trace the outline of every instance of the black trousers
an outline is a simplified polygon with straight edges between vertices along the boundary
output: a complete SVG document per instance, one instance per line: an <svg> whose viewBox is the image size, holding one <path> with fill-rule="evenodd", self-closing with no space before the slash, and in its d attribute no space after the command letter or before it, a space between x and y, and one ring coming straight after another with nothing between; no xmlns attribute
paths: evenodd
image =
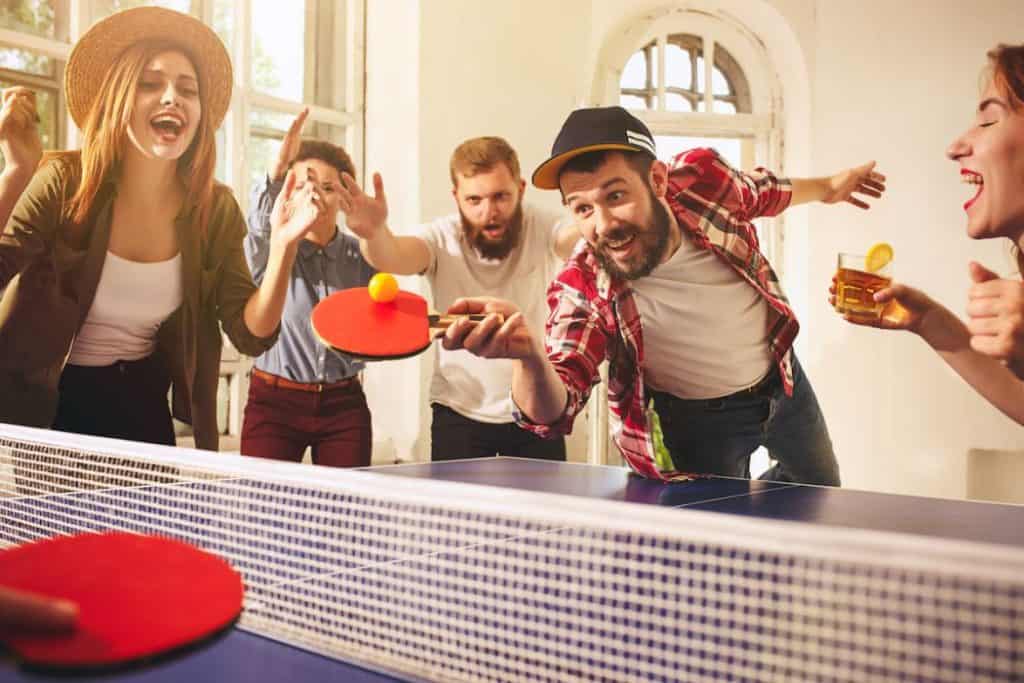
<svg viewBox="0 0 1024 683"><path fill-rule="evenodd" d="M566 461L565 438L543 439L519 427L514 423L485 423L470 419L443 405L434 402L431 432L432 438L431 461L457 460L470 458L491 457L497 455Z"/></svg>
<svg viewBox="0 0 1024 683"><path fill-rule="evenodd" d="M60 431L168 445L176 445L168 398L168 392L171 381L170 374L157 353L136 361L120 361L108 366L94 367L66 365L59 381L59 401L53 428Z"/></svg>

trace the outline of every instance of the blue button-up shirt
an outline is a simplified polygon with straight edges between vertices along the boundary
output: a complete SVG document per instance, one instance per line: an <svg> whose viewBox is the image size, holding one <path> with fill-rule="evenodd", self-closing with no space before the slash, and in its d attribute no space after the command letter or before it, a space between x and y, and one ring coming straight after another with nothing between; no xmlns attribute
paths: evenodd
<svg viewBox="0 0 1024 683"><path fill-rule="evenodd" d="M299 382L314 383L335 382L355 375L365 367L363 363L328 349L315 338L310 321L310 315L316 303L330 294L343 289L366 285L376 271L361 255L357 238L338 230L330 242L322 247L308 240L301 240L290 276L278 342L255 360L255 366L261 370ZM244 244L245 252L254 280L261 283L267 268L271 230L270 217L274 202L284 183L265 178L254 187L248 223L248 233Z"/></svg>

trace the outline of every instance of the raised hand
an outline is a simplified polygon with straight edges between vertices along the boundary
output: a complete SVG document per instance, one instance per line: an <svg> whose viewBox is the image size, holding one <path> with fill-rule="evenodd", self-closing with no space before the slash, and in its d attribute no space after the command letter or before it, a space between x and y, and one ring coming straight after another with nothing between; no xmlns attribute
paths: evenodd
<svg viewBox="0 0 1024 683"><path fill-rule="evenodd" d="M42 155L42 145L37 126L39 119L35 103L35 93L25 87L18 86L4 89L2 95L2 108L0 108L0 152L3 156L6 170L34 173Z"/></svg>
<svg viewBox="0 0 1024 683"><path fill-rule="evenodd" d="M272 240L288 246L298 243L317 221L326 214L326 208L316 183L309 177L299 186L295 170L291 169L287 173L284 186L277 198L271 213Z"/></svg>
<svg viewBox="0 0 1024 683"><path fill-rule="evenodd" d="M341 178L343 187L339 189L340 201L340 207L345 216L346 226L359 237L367 239L371 238L385 225L388 213L388 208L381 175L377 173L373 174L374 193L372 197L363 192L353 177L347 173L343 173Z"/></svg>
<svg viewBox="0 0 1024 683"><path fill-rule="evenodd" d="M464 349L475 355L485 358L523 359L539 354L539 345L532 335L521 313L515 305L508 301L486 297L457 299L448 310L447 314L489 314L483 321L476 323L463 319L449 326L442 339L443 347L449 350Z"/></svg>
<svg viewBox="0 0 1024 683"><path fill-rule="evenodd" d="M298 154L301 143L301 132L309 112L309 108L304 108L294 119L281 143L276 160L270 174L271 179L275 181L282 180Z"/></svg>
<svg viewBox="0 0 1024 683"><path fill-rule="evenodd" d="M969 290L967 312L968 317L967 328L971 335L970 344L974 350L1002 361L1020 378L1024 380L1024 282L1003 278L973 260L969 266L973 284Z"/></svg>
<svg viewBox="0 0 1024 683"><path fill-rule="evenodd" d="M879 199L885 191L886 176L873 170L877 162L872 161L857 167L847 169L827 178L825 191L821 201L828 204L843 202L847 202L861 209L869 209L869 204L857 195L862 195Z"/></svg>

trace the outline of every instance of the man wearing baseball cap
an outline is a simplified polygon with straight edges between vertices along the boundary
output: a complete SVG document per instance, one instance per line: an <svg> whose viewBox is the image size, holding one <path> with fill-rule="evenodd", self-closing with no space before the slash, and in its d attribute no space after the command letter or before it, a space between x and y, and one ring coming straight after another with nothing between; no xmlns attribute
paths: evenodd
<svg viewBox="0 0 1024 683"><path fill-rule="evenodd" d="M599 378L599 365L608 359L608 393L611 434L627 463L641 475L665 480L696 473L749 477L749 455L763 445L776 463L763 478L838 486L838 467L828 432L813 390L791 348L799 326L770 264L760 251L752 218L775 215L792 205L814 201L869 207L859 195L881 197L886 177L874 171L873 162L823 178L785 180L763 170L748 175L732 168L712 149L690 149L667 163L656 160L654 140L646 125L620 107L577 109L566 119L547 160L534 171L533 183L541 189L558 189L585 238L549 287L546 338L529 328L511 303L493 299L466 299L456 302L449 311L495 313L476 326L463 320L446 331L445 348L464 348L482 357L513 358L512 396L520 426L542 436L567 433ZM651 407L657 413L670 460L659 460L654 448Z"/></svg>

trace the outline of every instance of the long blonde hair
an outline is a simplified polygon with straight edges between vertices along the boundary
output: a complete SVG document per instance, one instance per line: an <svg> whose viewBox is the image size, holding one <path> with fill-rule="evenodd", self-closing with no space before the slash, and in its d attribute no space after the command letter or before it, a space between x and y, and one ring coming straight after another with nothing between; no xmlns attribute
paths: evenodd
<svg viewBox="0 0 1024 683"><path fill-rule="evenodd" d="M144 69L157 54L169 51L182 52L195 67L195 61L186 50L170 41L137 43L129 48L110 66L97 97L91 107L82 129L82 146L80 151L60 154L55 156L80 155L82 172L78 189L68 202L65 215L71 220L76 241L83 237L101 188L107 182L117 182L122 166L124 151L129 143L128 130L139 81ZM215 130L208 114L207 84L199 82L199 95L202 112L195 137L188 149L177 162L177 175L185 187L187 200L195 207L200 232L204 235L212 206L216 160Z"/></svg>

